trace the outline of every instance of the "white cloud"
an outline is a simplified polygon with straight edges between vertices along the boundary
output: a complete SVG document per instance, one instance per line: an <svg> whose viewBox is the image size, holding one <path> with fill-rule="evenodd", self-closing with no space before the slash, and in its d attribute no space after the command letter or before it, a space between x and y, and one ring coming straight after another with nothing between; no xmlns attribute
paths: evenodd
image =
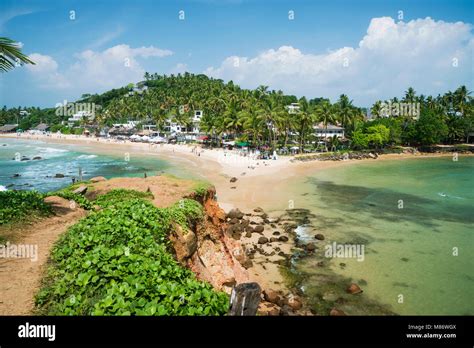
<svg viewBox="0 0 474 348"><path fill-rule="evenodd" d="M227 58L217 67L210 67L203 73L226 80L231 80L245 87L253 88L262 84L290 93L312 97L323 96L333 99L344 92L361 105L370 104L377 99L399 96L411 85L420 93L435 94L455 88L461 84L472 85L472 53L474 46L474 39L471 25L461 22L449 23L428 18L396 23L391 17L372 18L366 34L360 42L358 47L345 47L321 54L304 53L291 46L283 46L263 52L252 58L233 56ZM457 59L458 67L452 66Z"/></svg>
<svg viewBox="0 0 474 348"><path fill-rule="evenodd" d="M184 73L184 72L188 71L188 67L187 64L183 63L179 63L169 72L172 74Z"/></svg>
<svg viewBox="0 0 474 348"><path fill-rule="evenodd" d="M78 95L88 92L92 93L99 92L112 88L116 88L131 82L135 82L142 79L145 71L138 61L139 58L160 57L164 57L174 54L170 51L157 48L153 46L145 47L132 48L128 45L122 44L107 49L103 51L85 50L75 55L76 61L69 67L60 70L58 64L52 57L35 53L29 56L37 65L27 65L28 69L39 82L42 87L52 89L63 89L67 92L76 91Z"/></svg>

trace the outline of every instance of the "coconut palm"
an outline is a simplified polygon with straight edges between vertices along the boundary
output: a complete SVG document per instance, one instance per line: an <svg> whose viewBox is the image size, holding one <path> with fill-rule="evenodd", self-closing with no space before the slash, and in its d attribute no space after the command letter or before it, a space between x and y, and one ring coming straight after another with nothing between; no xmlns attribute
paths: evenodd
<svg viewBox="0 0 474 348"><path fill-rule="evenodd" d="M12 69L16 66L24 64L35 64L30 58L21 52L21 45L18 43L8 38L4 37L0 37L0 72L6 72Z"/></svg>

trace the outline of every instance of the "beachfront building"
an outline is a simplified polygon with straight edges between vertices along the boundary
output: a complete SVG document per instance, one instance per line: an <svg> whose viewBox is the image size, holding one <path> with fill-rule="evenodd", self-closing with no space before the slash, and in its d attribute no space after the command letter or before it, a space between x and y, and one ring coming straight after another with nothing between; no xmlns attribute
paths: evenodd
<svg viewBox="0 0 474 348"><path fill-rule="evenodd" d="M335 136L338 138L344 138L344 128L341 127L336 125L329 124L325 127L323 123L320 123L315 126L314 127L316 135L317 136L321 138L332 138Z"/></svg>
<svg viewBox="0 0 474 348"><path fill-rule="evenodd" d="M171 118L167 119L164 126L164 131L173 134L179 134L183 133L196 135L200 133L200 124L203 114L203 110L195 110L189 126L183 125L177 122Z"/></svg>
<svg viewBox="0 0 474 348"><path fill-rule="evenodd" d="M94 116L94 114L88 111L78 111L71 117L68 120L68 125L69 127L73 127L76 122L80 122L85 118L90 121L93 120Z"/></svg>
<svg viewBox="0 0 474 348"><path fill-rule="evenodd" d="M42 123L38 124L35 128L33 128L34 131L45 132L49 129L49 125L48 125L44 123Z"/></svg>
<svg viewBox="0 0 474 348"><path fill-rule="evenodd" d="M298 113L298 112L300 108L299 103L291 103L290 105L286 106L286 108L290 114L294 114Z"/></svg>
<svg viewBox="0 0 474 348"><path fill-rule="evenodd" d="M18 124L5 124L5 125L0 127L0 133L11 133L16 131L18 127Z"/></svg>

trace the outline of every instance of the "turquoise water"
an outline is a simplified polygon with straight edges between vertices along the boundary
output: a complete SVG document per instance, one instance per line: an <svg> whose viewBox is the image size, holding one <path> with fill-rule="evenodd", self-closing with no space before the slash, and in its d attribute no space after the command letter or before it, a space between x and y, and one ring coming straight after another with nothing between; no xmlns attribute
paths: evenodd
<svg viewBox="0 0 474 348"><path fill-rule="evenodd" d="M293 184L294 193L299 193L298 208L308 208L314 215L311 219L311 224L298 230L302 239L314 241L314 233L323 233L327 239L316 243L319 247L316 256L298 260L295 267L305 276L301 284L318 309L336 306L351 314L373 314L389 312L410 315L448 315L474 314L474 237L474 157L462 157L456 162L448 157L443 158L378 161L337 167L313 173L308 179ZM329 258L324 255L324 247L334 241L341 244L365 245L364 261L358 261L354 258ZM358 303L354 302L355 295L343 295L337 293L337 288L346 286L351 280L358 283L364 291ZM317 267L317 262L323 260L328 267ZM335 301L339 294L344 300Z"/></svg>
<svg viewBox="0 0 474 348"><path fill-rule="evenodd" d="M131 177L144 176L145 171L148 175L154 175L160 173L168 173L178 176L187 176L182 170L161 159L133 155L128 158L124 156L104 155L89 152L86 147L74 145L54 144L30 140L8 139L0 139L0 185L6 189L28 190L35 189L42 192L57 190L71 184L73 177L79 178L79 168L81 168L84 180L97 176L103 176L107 178L116 177ZM21 159L24 155L31 160L22 161L15 160L16 156ZM64 174L65 178L53 178L57 174ZM32 160L36 156L40 156L42 160ZM19 177L13 176L20 173Z"/></svg>

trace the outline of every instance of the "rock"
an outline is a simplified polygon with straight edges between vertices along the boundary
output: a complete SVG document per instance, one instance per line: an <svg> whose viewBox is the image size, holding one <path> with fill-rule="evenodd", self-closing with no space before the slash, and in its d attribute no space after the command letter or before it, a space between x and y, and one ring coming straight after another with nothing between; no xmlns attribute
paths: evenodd
<svg viewBox="0 0 474 348"><path fill-rule="evenodd" d="M252 211L259 213L263 213L264 211L262 208L258 207L256 208Z"/></svg>
<svg viewBox="0 0 474 348"><path fill-rule="evenodd" d="M40 156L36 156L31 159L33 160L42 160L42 157Z"/></svg>
<svg viewBox="0 0 474 348"><path fill-rule="evenodd" d="M271 289L265 289L263 292L264 299L269 302L272 303L277 304L280 302L281 298L279 294L275 290Z"/></svg>
<svg viewBox="0 0 474 348"><path fill-rule="evenodd" d="M94 177L89 180L93 183L95 183L104 181L108 180L105 177L101 176L96 176L98 177Z"/></svg>
<svg viewBox="0 0 474 348"><path fill-rule="evenodd" d="M258 239L258 244L264 244L268 243L268 239L267 237L263 237L263 236Z"/></svg>
<svg viewBox="0 0 474 348"><path fill-rule="evenodd" d="M233 219L233 218L242 219L244 215L239 209L232 209L227 215L228 218Z"/></svg>
<svg viewBox="0 0 474 348"><path fill-rule="evenodd" d="M83 194L85 194L88 188L86 185L82 185L80 186L72 192L75 194L85 195Z"/></svg>
<svg viewBox="0 0 474 348"><path fill-rule="evenodd" d="M29 157L23 156L21 159L21 161L28 161L31 159Z"/></svg>
<svg viewBox="0 0 474 348"><path fill-rule="evenodd" d="M305 247L307 251L311 252L315 250L316 248L315 244L313 243L308 243Z"/></svg>
<svg viewBox="0 0 474 348"><path fill-rule="evenodd" d="M280 234L280 232L278 231L274 231L272 234L276 236L279 236Z"/></svg>
<svg viewBox="0 0 474 348"><path fill-rule="evenodd" d="M324 235L320 234L316 234L314 238L318 240L323 240L325 239Z"/></svg>
<svg viewBox="0 0 474 348"><path fill-rule="evenodd" d="M246 232L245 237L250 238L251 238L252 234L251 232Z"/></svg>
<svg viewBox="0 0 474 348"><path fill-rule="evenodd" d="M171 241L176 254L176 258L182 265L186 264L186 259L192 256L197 249L197 238L195 233L189 230L183 232L183 228L178 224L174 224L173 230L169 237Z"/></svg>
<svg viewBox="0 0 474 348"><path fill-rule="evenodd" d="M277 242L279 239L275 237L271 237L270 240L270 242Z"/></svg>
<svg viewBox="0 0 474 348"><path fill-rule="evenodd" d="M290 306L286 305L283 305L280 310L280 315L283 316L294 316L295 314Z"/></svg>
<svg viewBox="0 0 474 348"><path fill-rule="evenodd" d="M16 173L11 177L16 178L21 176L21 174Z"/></svg>
<svg viewBox="0 0 474 348"><path fill-rule="evenodd" d="M373 159L376 159L377 157L375 154L371 153L369 153L368 156Z"/></svg>
<svg viewBox="0 0 474 348"><path fill-rule="evenodd" d="M264 226L262 225L258 225L254 227L254 232L258 233L262 233L264 230Z"/></svg>
<svg viewBox="0 0 474 348"><path fill-rule="evenodd" d="M230 180L231 183L233 183L237 181L238 179L236 177L232 177Z"/></svg>
<svg viewBox="0 0 474 348"><path fill-rule="evenodd" d="M286 242L290 239L286 236L281 236L277 239L282 242Z"/></svg>
<svg viewBox="0 0 474 348"><path fill-rule="evenodd" d="M55 174L54 178L63 178L66 176L64 174L58 173L56 174Z"/></svg>
<svg viewBox="0 0 474 348"><path fill-rule="evenodd" d="M244 268L247 269L253 267L253 263L250 259L246 259L243 263L241 263Z"/></svg>
<svg viewBox="0 0 474 348"><path fill-rule="evenodd" d="M363 291L357 284L353 283L349 285L349 286L346 290L347 293L354 294L362 293Z"/></svg>
<svg viewBox="0 0 474 348"><path fill-rule="evenodd" d="M296 296L291 296L284 302L294 310L298 310L302 308L302 302L300 298Z"/></svg>
<svg viewBox="0 0 474 348"><path fill-rule="evenodd" d="M329 315L332 316L346 316L346 315L343 311L336 308L332 308Z"/></svg>
<svg viewBox="0 0 474 348"><path fill-rule="evenodd" d="M230 219L229 223L232 224L238 224L239 222L240 221L236 218L231 218L233 219Z"/></svg>
<svg viewBox="0 0 474 348"><path fill-rule="evenodd" d="M250 226L246 226L245 229L246 232L250 232L250 233L254 232L254 228L253 227L249 225Z"/></svg>
<svg viewBox="0 0 474 348"><path fill-rule="evenodd" d="M278 316L280 313L280 309L276 304L262 301L259 306L258 312L257 312L259 316Z"/></svg>

